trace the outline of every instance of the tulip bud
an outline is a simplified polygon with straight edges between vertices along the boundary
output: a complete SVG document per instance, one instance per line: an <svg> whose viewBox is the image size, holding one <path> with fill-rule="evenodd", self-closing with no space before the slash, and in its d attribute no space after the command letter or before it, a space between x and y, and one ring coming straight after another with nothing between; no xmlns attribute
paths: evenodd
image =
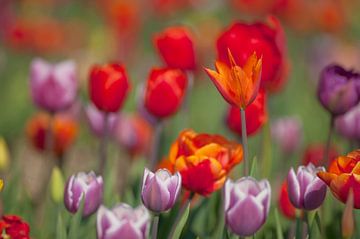
<svg viewBox="0 0 360 239"><path fill-rule="evenodd" d="M360 119L360 105L357 105L346 113L336 118L335 123L336 130L344 137L350 140L354 140L359 141L360 139L360 129L359 125Z"/></svg>
<svg viewBox="0 0 360 239"><path fill-rule="evenodd" d="M157 49L167 66L173 68L177 68L183 70L194 70L196 67L195 53L193 39L188 29L184 27L169 27L162 32L157 34L154 38L154 42Z"/></svg>
<svg viewBox="0 0 360 239"><path fill-rule="evenodd" d="M359 92L360 94L360 74L356 72L346 70L339 65L330 65L325 67L321 73L317 91L319 101L323 106L328 111L333 115L340 115L345 113L353 107L359 103L360 99Z"/></svg>
<svg viewBox="0 0 360 239"><path fill-rule="evenodd" d="M270 207L271 189L268 180L257 181L251 177L244 177L234 182L228 179L225 185L224 205L225 207L225 217L227 226L236 234L243 237L252 235L257 232L267 219Z"/></svg>
<svg viewBox="0 0 360 239"><path fill-rule="evenodd" d="M122 65L116 64L106 64L108 65L96 66L92 67L90 74L89 87L89 92L90 98L93 103L98 109L108 113L118 111L121 107L126 97L130 87L125 69Z"/></svg>
<svg viewBox="0 0 360 239"><path fill-rule="evenodd" d="M54 167L52 171L50 182L51 193L52 199L55 201L53 202L59 203L63 200L64 194L64 179L61 171L58 167Z"/></svg>
<svg viewBox="0 0 360 239"><path fill-rule="evenodd" d="M100 206L97 215L97 239L112 239L116 238L127 239L146 239L147 237L150 226L150 217L149 213L145 207L141 205L134 209L128 205L123 203L110 210L103 206Z"/></svg>
<svg viewBox="0 0 360 239"><path fill-rule="evenodd" d="M104 133L105 127L105 113L99 110L95 107L92 105L88 105L85 110L85 114L90 127L92 133L98 137L102 137ZM110 113L108 119L109 128L109 132L113 132L118 119L118 115L113 113Z"/></svg>
<svg viewBox="0 0 360 239"><path fill-rule="evenodd" d="M289 171L287 181L288 179L288 190L290 201L297 209L313 210L321 206L325 198L326 194L326 185L321 179L317 177L317 172L326 170L322 167L317 168L311 163L306 166L299 166L296 175L293 168Z"/></svg>
<svg viewBox="0 0 360 239"><path fill-rule="evenodd" d="M163 118L168 117L176 113L181 105L184 98L187 87L187 77L182 71L177 69L161 68L151 70L147 83L145 91L145 107L149 113L158 118Z"/></svg>
<svg viewBox="0 0 360 239"><path fill-rule="evenodd" d="M8 168L10 159L9 155L9 151L6 143L4 139L5 138L0 137L0 172L4 171Z"/></svg>
<svg viewBox="0 0 360 239"><path fill-rule="evenodd" d="M287 118L282 118L275 121L271 126L271 132L272 136L279 145L283 153L293 153L300 145L302 138L302 127L301 123L299 119L295 117L285 117Z"/></svg>
<svg viewBox="0 0 360 239"><path fill-rule="evenodd" d="M346 204L346 206L343 213L342 220L342 234L343 238L352 238L352 236L354 232L354 226L355 228L354 221L354 217L353 213L354 205L354 197L352 189L351 191L350 189Z"/></svg>
<svg viewBox="0 0 360 239"><path fill-rule="evenodd" d="M76 213L80 206L82 200L84 200L83 216L88 216L95 212L101 203L103 194L103 180L101 176L96 176L94 172L91 172L87 174L83 172L79 172L69 178L66 184L64 194L64 202L66 207L68 211L72 213Z"/></svg>
<svg viewBox="0 0 360 239"><path fill-rule="evenodd" d="M30 80L31 92L34 103L39 107L49 112L55 112L69 108L74 102L76 98L78 86L76 76L76 66L74 62L69 60L55 64L51 64L41 59L37 58L32 61L31 65Z"/></svg>
<svg viewBox="0 0 360 239"><path fill-rule="evenodd" d="M4 184L4 183L2 179L0 179L0 191L2 191Z"/></svg>
<svg viewBox="0 0 360 239"><path fill-rule="evenodd" d="M181 187L181 177L179 172L173 175L166 169L159 169L154 173L145 168L141 193L142 202L148 209L156 213L160 213L168 210L173 207L176 201L180 191Z"/></svg>

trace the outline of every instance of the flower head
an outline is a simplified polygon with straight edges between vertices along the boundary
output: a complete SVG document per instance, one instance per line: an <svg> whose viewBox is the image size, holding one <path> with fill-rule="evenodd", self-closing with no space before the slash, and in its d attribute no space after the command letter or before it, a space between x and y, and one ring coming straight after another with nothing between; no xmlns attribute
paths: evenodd
<svg viewBox="0 0 360 239"><path fill-rule="evenodd" d="M14 215L3 215L0 221L0 232L3 232L0 236L0 238L4 238L4 239L8 238L15 239L30 239L30 228L28 223L24 221L21 217Z"/></svg>

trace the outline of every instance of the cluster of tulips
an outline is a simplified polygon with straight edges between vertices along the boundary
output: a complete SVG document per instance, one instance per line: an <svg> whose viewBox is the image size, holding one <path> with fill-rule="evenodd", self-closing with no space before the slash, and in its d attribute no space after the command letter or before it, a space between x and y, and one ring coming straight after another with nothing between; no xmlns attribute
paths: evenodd
<svg viewBox="0 0 360 239"><path fill-rule="evenodd" d="M203 69L228 105L225 121L230 130L242 138L240 143L218 134L198 133L192 129L183 129L171 146L166 157L162 160L159 151L161 143L160 138L165 122L177 113L188 114L189 95L192 89L196 70L202 69L197 60L196 45L190 29L184 26L170 27L154 36L154 45L163 62L163 66L151 68L147 78L139 88L137 96L137 112L132 114L120 112L132 88L125 64L115 62L92 66L88 75L88 94L90 102L84 105L79 98L80 85L77 76L77 67L74 60L52 63L36 57L30 64L30 89L33 102L41 111L29 121L26 130L31 143L38 150L48 152L57 164L57 170L62 174L65 155L77 135L79 118L84 115L92 133L98 137L100 142L98 167L90 172L78 172L69 177L65 185L59 185L54 190L59 191L67 210L73 214L80 214L84 218L96 215L97 239L129 239L161 238L158 234L163 214L174 209L178 202L177 214L166 237L178 239L185 226L181 221L199 197L208 197L218 190L222 191L222 213L226 227L222 236L233 234L242 237L254 236L266 222L271 208L272 186L268 179L256 179L249 170L256 164L256 158L250 160L247 139L258 132L268 119L267 98L269 94L276 94L285 85L289 71L285 34L277 18L269 17L266 22L247 23L235 22L222 32L216 42L217 57L214 70L207 67ZM346 204L346 221L343 226L348 237L353 233L352 208L360 208L360 150L355 150L344 156L333 156L331 142L334 129L350 140L357 141L360 137L358 122L360 115L360 73L333 64L324 68L320 77L317 93L320 102L330 115L329 137L326 146L321 148L321 158L307 160L295 170L291 167L283 184L280 196L280 210L287 216L302 220L309 211L317 210L324 202L328 187L337 199ZM113 139L132 156L143 154L148 158L142 178L140 195L142 203L135 208L124 202L115 205L103 205L109 154L108 143ZM270 134L285 156L296 152L301 140L301 122L294 116L273 121ZM3 215L0 221L0 238L29 239L30 227L19 216ZM241 162L244 168L241 177L230 173ZM8 183L0 180L0 188Z"/></svg>

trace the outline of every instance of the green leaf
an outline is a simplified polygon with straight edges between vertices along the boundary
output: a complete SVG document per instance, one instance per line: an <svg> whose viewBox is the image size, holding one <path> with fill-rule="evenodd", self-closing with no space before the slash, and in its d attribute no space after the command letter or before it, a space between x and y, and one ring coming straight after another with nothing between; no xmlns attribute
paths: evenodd
<svg viewBox="0 0 360 239"><path fill-rule="evenodd" d="M275 217L276 227L276 231L277 239L283 239L282 227L281 226L279 215L277 208L275 210Z"/></svg>
<svg viewBox="0 0 360 239"><path fill-rule="evenodd" d="M59 209L58 214L57 222L56 233L56 239L64 239L68 238L66 236L66 227L65 227L61 212Z"/></svg>
<svg viewBox="0 0 360 239"><path fill-rule="evenodd" d="M174 233L172 237L172 239L179 239L183 229L187 221L189 214L190 208L190 204L189 202L185 210L184 211L183 215L182 215L180 220L174 231Z"/></svg>
<svg viewBox="0 0 360 239"><path fill-rule="evenodd" d="M255 156L252 161L251 169L250 170L250 174L249 174L251 177L255 177L257 164L257 157Z"/></svg>
<svg viewBox="0 0 360 239"><path fill-rule="evenodd" d="M79 228L81 223L83 210L84 206L84 197L82 197L82 200L81 200L79 209L76 214L72 216L71 221L69 235L68 239L69 238L73 239L77 238L77 235L79 235Z"/></svg>
<svg viewBox="0 0 360 239"><path fill-rule="evenodd" d="M315 214L315 219L316 225L318 229L320 232L321 233L322 233L321 228L321 221L319 215L319 214L317 211Z"/></svg>

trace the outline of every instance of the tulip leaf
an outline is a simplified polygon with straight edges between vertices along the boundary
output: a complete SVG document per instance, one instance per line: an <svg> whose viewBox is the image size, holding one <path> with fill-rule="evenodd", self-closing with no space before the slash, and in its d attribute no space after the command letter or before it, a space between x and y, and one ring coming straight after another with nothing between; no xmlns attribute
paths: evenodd
<svg viewBox="0 0 360 239"><path fill-rule="evenodd" d="M185 210L184 211L183 215L182 215L180 220L174 231L174 233L171 239L179 239L185 225L187 221L189 214L190 208L190 204L189 202Z"/></svg>
<svg viewBox="0 0 360 239"><path fill-rule="evenodd" d="M276 227L276 231L277 239L283 239L283 234L281 225L279 215L277 207L275 210L275 217Z"/></svg>
<svg viewBox="0 0 360 239"><path fill-rule="evenodd" d="M252 161L250 172L250 174L248 174L252 177L255 177L257 164L257 157L255 156Z"/></svg>
<svg viewBox="0 0 360 239"><path fill-rule="evenodd" d="M84 203L85 201L83 196L78 210L73 217L72 215L70 227L69 234L68 238L75 239L79 233L78 232L82 218L82 216L84 205Z"/></svg>
<svg viewBox="0 0 360 239"><path fill-rule="evenodd" d="M56 239L64 239L68 238L66 236L66 227L65 227L61 212L59 209L57 221L56 234Z"/></svg>

